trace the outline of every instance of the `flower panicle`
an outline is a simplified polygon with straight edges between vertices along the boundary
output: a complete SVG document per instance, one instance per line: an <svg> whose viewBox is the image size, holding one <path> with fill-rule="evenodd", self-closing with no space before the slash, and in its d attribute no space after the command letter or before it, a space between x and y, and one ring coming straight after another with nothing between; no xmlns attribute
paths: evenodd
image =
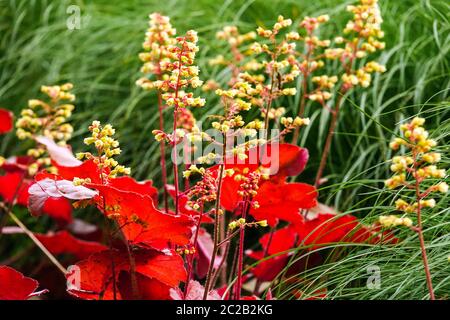
<svg viewBox="0 0 450 320"><path fill-rule="evenodd" d="M422 208L434 208L437 201L433 198L424 199L437 192L447 193L449 189L448 184L444 181L440 181L432 185L422 192L418 188L426 179L443 179L446 175L445 169L439 169L437 165L441 159L441 153L431 151L438 143L434 140L429 138L429 133L423 126L425 122L425 118L415 117L409 122L400 126L403 137L394 139L390 144L391 149L397 151L402 146L411 152L411 155L397 155L392 158L392 163L389 169L395 174L385 181L386 188L393 189L402 186L408 189L417 189L416 202L411 202L403 198L398 198L395 202L395 209L406 214L415 213ZM387 226L405 225L405 223L401 223L392 216L380 217L380 224ZM409 177L415 180L412 182L408 181Z"/></svg>
<svg viewBox="0 0 450 320"><path fill-rule="evenodd" d="M109 124L102 126L100 121L93 121L88 130L91 132L91 136L84 139L84 143L87 145L93 145L97 151L97 156L89 152L85 152L77 153L77 157L79 160L88 159L88 160L93 159L102 173L102 178L106 179L109 178L114 178L119 174L129 175L131 172L130 168L125 167L117 162L114 157L121 154L121 150L119 146L119 142L113 138L116 130Z"/></svg>
<svg viewBox="0 0 450 320"><path fill-rule="evenodd" d="M30 99L26 108L22 109L21 114L16 123L16 135L21 140L32 139L38 136L44 136L51 139L59 145L65 146L68 140L72 137L73 127L66 121L70 118L75 107L72 103L75 99L75 95L71 91L74 86L70 83L64 83L66 84L49 86L45 85L41 87L41 92L47 96L47 100L34 99ZM55 169L51 165L51 161L47 153L45 146L38 144L34 147L27 150L27 155L36 160L29 166L29 174L33 175L37 172L39 168L45 167L52 173Z"/></svg>
<svg viewBox="0 0 450 320"><path fill-rule="evenodd" d="M136 84L146 90L150 90L156 88L155 81L167 75L168 71L165 69L166 63L169 59L170 53L168 49L171 45L175 44L176 29L172 27L169 17L161 15L160 13L153 13L149 15L149 27L145 35L145 39L142 46L144 51L139 54L139 58L143 63L140 71L145 75L138 80L137 80Z"/></svg>

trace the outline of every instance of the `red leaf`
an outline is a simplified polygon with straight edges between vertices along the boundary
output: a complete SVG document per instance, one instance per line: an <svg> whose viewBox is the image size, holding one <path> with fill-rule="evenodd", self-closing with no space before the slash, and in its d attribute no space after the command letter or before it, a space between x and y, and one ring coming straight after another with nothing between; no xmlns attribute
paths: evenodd
<svg viewBox="0 0 450 320"><path fill-rule="evenodd" d="M272 236L268 233L261 237L259 241L262 247L267 252L268 256L280 253L286 251L290 249L294 246L296 238L295 231L290 227L284 227L284 228L277 230L273 232Z"/></svg>
<svg viewBox="0 0 450 320"><path fill-rule="evenodd" d="M95 184L102 184L101 178L100 171L97 164L94 163L94 160L87 160L77 166L64 166L57 163L53 161L53 165L58 168L58 175L63 179L72 181L76 177L82 179L87 179L87 178L91 179L91 182Z"/></svg>
<svg viewBox="0 0 450 320"><path fill-rule="evenodd" d="M299 243L302 245L313 245L311 249L317 248L321 245L343 241L358 225L357 219L353 216L349 215L337 216L333 214L319 214L316 219L308 220L303 219L298 223L293 225L299 236Z"/></svg>
<svg viewBox="0 0 450 320"><path fill-rule="evenodd" d="M67 147L58 145L51 139L47 137L43 136L39 136L35 138L37 142L45 146L49 155L50 155L51 159L60 165L68 167L73 167L81 165L82 163L81 161L75 158L71 150Z"/></svg>
<svg viewBox="0 0 450 320"><path fill-rule="evenodd" d="M102 251L92 255L87 259L76 264L76 268L71 268L72 272L67 275L68 281L73 281L68 289L69 293L77 297L85 299L100 299L111 300L114 296L112 264L112 259L114 262L114 273L116 276L116 295L117 299L126 299L130 297L130 292L131 282L129 273L130 267L128 253L119 251ZM138 288L143 290L144 297L162 298L167 296L168 287L177 287L181 281L184 281L186 277L183 260L180 256L171 251L166 254L153 250L137 250L132 253L135 259L136 267L136 277ZM79 287L76 287L77 283L77 276L79 276Z"/></svg>
<svg viewBox="0 0 450 320"><path fill-rule="evenodd" d="M256 220L262 220L266 219L271 226L275 225L279 219L291 222L299 221L301 217L298 209L308 209L315 206L317 203L317 191L313 186L302 183L288 183L280 182L274 183L270 181L263 182L254 200L257 201L260 207L257 209L251 209L250 213L254 216Z"/></svg>
<svg viewBox="0 0 450 320"><path fill-rule="evenodd" d="M288 256L285 254L283 254L268 258L267 260L263 260L264 258L264 251L259 251L255 252L251 250L247 250L245 254L251 258L259 262L253 267L251 272L255 275L255 277L261 281L271 281L277 277L286 265L288 261Z"/></svg>
<svg viewBox="0 0 450 320"><path fill-rule="evenodd" d="M61 225L66 225L72 222L73 218L72 215L72 208L71 204L67 199L63 198L49 198L44 204L43 208L43 212L55 220Z"/></svg>
<svg viewBox="0 0 450 320"><path fill-rule="evenodd" d="M149 196L156 204L158 195L158 191L153 185L151 180L140 182L138 182L132 178L127 176L117 177L119 178L110 179L108 184L110 186L123 191L135 192L143 196Z"/></svg>
<svg viewBox="0 0 450 320"><path fill-rule="evenodd" d="M308 150L304 148L301 148L295 145L283 143L279 144L274 143L268 146L267 150L262 156L261 161L264 167L271 168L270 173L271 175L284 176L295 176L301 173L304 169L308 160L309 156Z"/></svg>
<svg viewBox="0 0 450 320"><path fill-rule="evenodd" d="M132 192L123 191L110 186L92 185L101 193L97 200L99 209L107 215L111 215L117 218L119 226L122 226L122 230L127 240L134 244L143 244L158 249L168 248L168 243L179 245L185 245L189 243L192 233L192 229L194 222L191 218L184 215L180 215L176 216L164 213L156 209L151 198ZM104 200L106 204L106 210L102 209Z"/></svg>
<svg viewBox="0 0 450 320"><path fill-rule="evenodd" d="M75 200L79 200L90 199L97 195L96 191L87 188L83 186L75 186L72 181L62 180L53 180L49 178L46 178L35 183L28 189L29 196L28 203L28 207L32 215L41 215L45 202L50 198L65 198Z"/></svg>
<svg viewBox="0 0 450 320"><path fill-rule="evenodd" d="M0 134L4 134L12 130L13 126L13 115L11 111L1 108L0 109Z"/></svg>
<svg viewBox="0 0 450 320"><path fill-rule="evenodd" d="M47 291L35 292L39 284L36 280L26 277L21 273L7 266L0 266L0 300L26 300L33 296L41 294Z"/></svg>
<svg viewBox="0 0 450 320"><path fill-rule="evenodd" d="M87 258L92 254L96 252L102 251L107 249L107 247L99 243L95 242L81 240L74 237L68 232L64 230L53 234L49 234L45 235L41 234L35 234L36 236L52 254L56 255L58 254L67 253L72 255L76 258L81 260Z"/></svg>
<svg viewBox="0 0 450 320"><path fill-rule="evenodd" d="M20 172L14 172L12 173L8 173L3 176L0 176L0 194L5 202L10 203L12 202L15 195L17 193L15 201L16 204L22 205L26 206L28 199L28 188L30 184L29 180L24 180L24 175Z"/></svg>
<svg viewBox="0 0 450 320"><path fill-rule="evenodd" d="M289 253L281 253L289 250L295 245L296 235L294 230L290 227L286 227L273 232L272 236L268 233L261 237L259 241L263 250L255 252L250 250L246 252L247 255L256 260L262 260L252 269L252 273L261 281L271 281L281 272L288 262ZM266 260L262 259L266 258Z"/></svg>
<svg viewBox="0 0 450 320"><path fill-rule="evenodd" d="M138 297L134 296L132 288L131 275L127 272L120 272L119 279L117 284L120 294L121 298L124 300L133 300L137 298L144 300L171 300L170 291L172 288L166 285L159 281L149 278L138 273L136 275L136 280L138 289L137 293Z"/></svg>

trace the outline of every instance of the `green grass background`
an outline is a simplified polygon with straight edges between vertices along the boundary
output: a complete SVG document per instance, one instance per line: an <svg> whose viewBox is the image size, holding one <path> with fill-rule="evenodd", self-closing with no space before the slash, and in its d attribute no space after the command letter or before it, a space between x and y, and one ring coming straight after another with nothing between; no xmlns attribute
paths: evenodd
<svg viewBox="0 0 450 320"><path fill-rule="evenodd" d="M120 160L132 168L134 176L139 179L152 178L158 184L160 180L158 160L159 150L151 135L151 130L157 127L157 107L154 95L141 91L135 84L139 76L140 61L137 56L140 52L149 13L157 11L170 16L179 33L192 29L198 30L200 38L198 60L203 81L213 77L225 83L226 73L208 66L207 59L223 51L225 47L214 39L215 32L225 25L236 24L244 31L254 30L257 25L270 26L280 13L298 22L305 15L330 14L331 20L322 35L332 37L343 28L349 16L344 7L353 1L328 0L216 1L201 0L191 1L96 0L90 1L0 0L0 107L12 109L17 116L29 98L39 97L39 85L72 82L77 96L76 107L72 122L76 130L71 142L75 151L83 151L82 138L87 132L87 126L94 119L112 123L116 127L123 152ZM433 137L440 141L439 149L444 153L443 166L449 167L450 118L449 93L450 6L447 0L380 0L386 45L378 60L387 66L387 72L374 78L372 87L351 94L345 102L333 143L326 172L329 182L321 191L321 201L362 218L367 223L373 222L377 216L390 211L394 194L383 189L383 182L389 175L387 160L393 155L387 146L399 122L417 114L426 118ZM400 236L406 240L394 247L374 247L348 248L349 253L344 260L330 261L302 276L310 280L310 285L301 288L307 296L318 288L327 287L329 298L394 299L425 298L427 294L416 235L405 231ZM429 245L431 266L438 297L450 295L450 264L447 260L450 250L448 196L440 199L437 206L426 214L426 235ZM298 179L312 183L327 131L328 112L314 105L309 105L306 112L314 122L302 135L302 145L309 149L311 157L308 168ZM67 7L72 4L80 5L82 17L81 29L71 31L66 28ZM23 152L26 148L10 134L1 139L0 154L7 155ZM382 283L380 289L368 290L365 285L369 265L381 267ZM207 106L196 114L199 120L220 111L220 106L213 96L205 95ZM297 100L284 102L290 113L295 114ZM279 288L277 294L282 298L287 289Z"/></svg>

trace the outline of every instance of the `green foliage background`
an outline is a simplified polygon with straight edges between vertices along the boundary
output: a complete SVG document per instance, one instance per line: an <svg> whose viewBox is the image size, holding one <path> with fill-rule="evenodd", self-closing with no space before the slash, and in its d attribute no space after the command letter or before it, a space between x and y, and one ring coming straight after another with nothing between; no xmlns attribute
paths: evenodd
<svg viewBox="0 0 450 320"><path fill-rule="evenodd" d="M226 72L208 66L207 59L226 49L213 38L216 31L226 25L235 24L243 31L254 30L257 25L270 26L280 13L298 22L305 15L330 14L331 20L323 35L331 37L344 26L349 17L344 8L352 1L330 0L303 1L297 0L212 1L100 0L90 1L0 0L0 107L12 109L17 116L28 99L38 97L40 85L73 82L77 96L76 109L72 122L76 130L71 142L75 151L83 151L82 138L87 132L87 125L94 119L112 123L116 127L123 152L121 161L132 167L134 176L139 179L151 178L159 185L158 145L151 136L151 130L157 127L156 99L153 95L142 91L134 84L139 76L140 61L136 55L140 52L149 13L157 11L170 16L179 33L193 28L199 32L200 41L199 64L203 81L212 78L226 82ZM383 182L389 175L387 160L392 156L388 146L399 122L417 114L426 118L433 137L440 141L444 167L449 168L450 116L449 97L450 4L445 0L380 0L386 46L378 60L387 66L388 72L374 78L372 87L352 93L345 102L335 136L326 172L329 182L321 191L321 200L347 213L353 213L369 224L379 215L390 212L394 193L383 190ZM365 246L357 248L341 244L349 254L343 259L329 262L303 275L309 284L300 288L307 295L327 286L329 298L391 299L426 298L426 289L417 237L408 231L401 231L402 243L393 247ZM425 223L433 280L439 297L447 297L450 292L450 248L448 196L440 199L435 209L427 211ZM298 179L312 183L327 131L328 111L311 104L306 112L314 122L302 135L302 145L309 149L311 158L307 169ZM66 28L67 9L70 4L80 5L82 16L81 29L71 31ZM19 144L11 134L1 139L0 154L9 155L23 152L27 146ZM380 266L382 279L381 288L370 290L366 288L367 266ZM200 120L221 110L216 98L206 95L207 106L195 114ZM286 101L285 105L292 115L296 112L297 101ZM280 286L276 293L281 299L288 288Z"/></svg>

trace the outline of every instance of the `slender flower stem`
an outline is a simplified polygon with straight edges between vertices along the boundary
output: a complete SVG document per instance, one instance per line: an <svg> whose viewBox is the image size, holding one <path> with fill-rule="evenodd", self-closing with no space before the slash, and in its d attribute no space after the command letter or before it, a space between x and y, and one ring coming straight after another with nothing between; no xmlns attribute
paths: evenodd
<svg viewBox="0 0 450 320"><path fill-rule="evenodd" d="M308 48L307 54L305 59L306 63L306 71L305 69L303 73L302 84L302 93L299 105L299 108L297 116L299 117L303 117L305 111L307 95L308 95L308 77L310 73L309 70L309 63L310 57L312 53L312 49L313 48L309 47ZM296 127L293 136L292 143L297 145L300 132L300 127Z"/></svg>
<svg viewBox="0 0 450 320"><path fill-rule="evenodd" d="M238 250L237 274L237 282L235 290L235 298L236 300L240 300L241 291L242 287L242 283L243 261L244 246L245 230L245 226L241 226L240 229L239 245ZM242 217L242 218L246 220L247 212L250 208L251 205L249 201L245 201L243 208Z"/></svg>
<svg viewBox="0 0 450 320"><path fill-rule="evenodd" d="M225 262L229 252L231 240L237 233L232 233L234 234L228 235L226 236L224 240L219 243L219 246L224 249L221 253L222 254L222 258L218 267L215 273L214 274L212 283L212 287L214 287L217 281L220 272L220 278L225 277L225 279L221 279L222 283L222 284L226 284L226 268L224 268ZM227 244L224 247L223 244Z"/></svg>
<svg viewBox="0 0 450 320"><path fill-rule="evenodd" d="M222 258L219 268L218 266L218 271L221 270L220 276L221 284L222 285L226 283L226 268L221 268L224 263L228 254L228 250L229 250L228 246L226 247L221 246L220 248L221 252L220 251ZM220 232L220 241L222 241L227 237L226 234L225 230L226 222L225 215L221 215L220 218L220 227L221 225ZM215 282L214 280L213 285L213 287Z"/></svg>
<svg viewBox="0 0 450 320"><path fill-rule="evenodd" d="M268 100L266 108L265 119L265 124L264 128L266 132L265 139L268 139L269 118L269 114L271 107L273 99L273 93L275 82L275 78L274 80L275 74L275 72L272 68L271 75L271 83Z"/></svg>
<svg viewBox="0 0 450 320"><path fill-rule="evenodd" d="M435 300L435 296L433 287L432 283L431 274L428 261L426 250L425 242L423 234L422 220L421 211L421 206L420 202L422 199L420 189L420 183L419 179L417 175L417 165L418 167L417 158L417 152L413 151L414 170L415 170L414 176L415 180L415 189L417 205L417 214L418 226L415 230L418 234L419 239L424 269L426 277L426 281L430 297L430 300Z"/></svg>
<svg viewBox="0 0 450 320"><path fill-rule="evenodd" d="M0 204L5 211L9 216L23 231L36 245L48 258L63 274L64 276L67 272L67 271L61 264L47 249L42 243L34 234L34 233L27 228L13 212L9 210L2 204Z"/></svg>
<svg viewBox="0 0 450 320"><path fill-rule="evenodd" d="M218 179L218 186L217 190L215 211L214 232L214 244L210 264L208 269L203 298L203 300L206 300L208 295L213 273L214 265L218 250L219 239L220 229L220 217L219 213L220 207L220 201L222 185L223 176L225 164L226 146L226 136L224 140L223 151L223 163L220 164L220 167Z"/></svg>
<svg viewBox="0 0 450 320"><path fill-rule="evenodd" d="M273 226L270 231L268 242L266 247L264 251L262 260L263 260L267 257L270 246L272 242L274 231L275 233L275 229ZM254 292L252 292L256 295L260 294L259 293L259 291L262 281L259 279L257 279L257 281L255 285Z"/></svg>
<svg viewBox="0 0 450 320"><path fill-rule="evenodd" d="M166 186L167 186L167 173L165 155L165 143L164 139L160 141L160 161L162 173L163 193L163 197L165 212L168 213L168 194ZM158 98L159 121L159 130L164 133L164 125L163 106L161 92L158 90L157 94Z"/></svg>
<svg viewBox="0 0 450 320"><path fill-rule="evenodd" d="M176 149L178 140L176 132L178 125L178 107L179 109L178 100L179 92L181 84L181 73L182 59L185 45L186 41L185 37L182 43L178 61L178 70L177 81L175 89L175 101L173 117L173 170L174 174L175 196L175 214L178 215L179 211L179 187L178 166L177 151Z"/></svg>
<svg viewBox="0 0 450 320"><path fill-rule="evenodd" d="M178 163L177 154L177 149L176 151L177 143L176 131L177 127L178 108L179 107L175 106L173 117L174 117L173 129L174 135L173 156L173 169L174 175L175 197L175 215L178 215L179 211L179 181L178 166L177 161Z"/></svg>
<svg viewBox="0 0 450 320"><path fill-rule="evenodd" d="M326 163L329 153L334 133L336 127L341 103L343 95L339 95L336 102L335 109L330 111L332 116L327 136L324 148L322 154L320 164L316 175L315 182L314 186L317 188L320 184L320 180L321 180Z"/></svg>
<svg viewBox="0 0 450 320"><path fill-rule="evenodd" d="M186 283L184 290L184 298L186 299L188 287L191 279L192 277L194 259L195 261L194 255L191 255L189 260L188 263L188 267ZM193 246L195 248L197 248L198 237L203 215L203 206L202 204L200 211L199 219L197 224L195 233L194 237Z"/></svg>
<svg viewBox="0 0 450 320"><path fill-rule="evenodd" d="M139 290L137 282L136 271L136 264L134 256L132 252L131 245L128 241L125 240L127 249L128 256L130 264L130 275L132 294L132 298L136 300L141 298L140 297Z"/></svg>

